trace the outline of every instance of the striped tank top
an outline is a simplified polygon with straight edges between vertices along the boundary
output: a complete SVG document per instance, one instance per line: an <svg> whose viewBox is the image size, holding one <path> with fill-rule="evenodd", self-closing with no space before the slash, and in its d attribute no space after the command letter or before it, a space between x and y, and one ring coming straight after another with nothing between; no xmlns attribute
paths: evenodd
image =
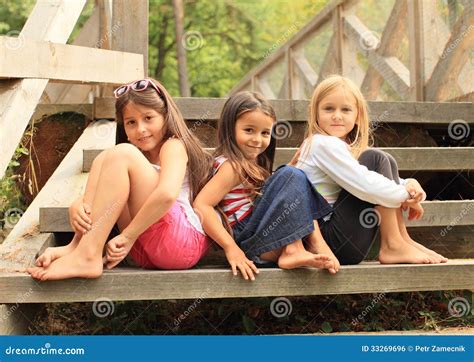
<svg viewBox="0 0 474 362"><path fill-rule="evenodd" d="M219 205L226 216L229 222L231 227L238 221L242 220L249 215L252 211L252 201L250 197L250 193L248 189L241 183L224 196L223 200L219 204ZM214 167L214 174L216 174L219 169L222 165L227 160L224 156L220 156L215 159L213 169Z"/></svg>

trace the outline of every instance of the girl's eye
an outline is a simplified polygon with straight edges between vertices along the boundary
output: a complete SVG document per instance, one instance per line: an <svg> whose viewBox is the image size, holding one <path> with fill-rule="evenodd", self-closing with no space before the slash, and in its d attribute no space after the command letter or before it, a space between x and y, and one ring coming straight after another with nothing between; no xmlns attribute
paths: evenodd
<svg viewBox="0 0 474 362"><path fill-rule="evenodd" d="M146 120L148 121L152 119L152 117L150 116L146 116L145 119Z"/></svg>
<svg viewBox="0 0 474 362"><path fill-rule="evenodd" d="M270 132L266 131L265 131L261 133L265 136L269 136L270 134Z"/></svg>
<svg viewBox="0 0 474 362"><path fill-rule="evenodd" d="M126 125L130 125L134 124L134 121L132 120L129 121L128 122L127 120Z"/></svg>
<svg viewBox="0 0 474 362"><path fill-rule="evenodd" d="M349 108L343 108L343 111L345 112L349 112L352 110Z"/></svg>
<svg viewBox="0 0 474 362"><path fill-rule="evenodd" d="M324 108L326 111L330 111L333 110L333 107L328 107Z"/></svg>
<svg viewBox="0 0 474 362"><path fill-rule="evenodd" d="M253 130L252 129L248 128L243 130L246 131L244 132L251 133Z"/></svg>

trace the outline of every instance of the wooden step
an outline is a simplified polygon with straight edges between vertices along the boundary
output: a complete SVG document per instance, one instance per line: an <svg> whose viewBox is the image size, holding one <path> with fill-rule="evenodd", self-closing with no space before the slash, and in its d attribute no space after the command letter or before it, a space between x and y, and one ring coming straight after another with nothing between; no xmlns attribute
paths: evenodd
<svg viewBox="0 0 474 362"><path fill-rule="evenodd" d="M392 155L396 160L401 171L449 171L474 170L474 147L398 147L394 148L379 148ZM296 152L298 148L277 148L275 158L275 168L283 164L288 163ZM84 150L84 155L83 172L89 172L94 158L103 150ZM214 148L207 148L208 151L213 152Z"/></svg>
<svg viewBox="0 0 474 362"><path fill-rule="evenodd" d="M0 303L90 302L103 298L114 300L142 300L253 297L278 296L299 296L366 293L474 289L474 260L450 260L447 264L429 265L382 265L377 262L366 262L352 266L342 266L338 274L334 277L324 270L312 269L283 270L275 268L262 269L254 282L245 281L239 276L233 276L229 268L215 268L174 271L144 270L136 268L118 268L105 272L100 278L92 280L76 279L38 283L25 273L0 273ZM21 300L17 297L28 292L28 297Z"/></svg>
<svg viewBox="0 0 474 362"><path fill-rule="evenodd" d="M469 102L463 103L408 102L391 102L369 101L369 114L371 122L382 123L429 124L448 124L453 121L460 120L469 123L474 123L473 104ZM192 97L188 98L175 98L176 103L186 120L217 120L225 102L226 98L211 98ZM305 122L307 119L309 100L286 100L280 99L269 101L274 107L278 120ZM94 119L115 119L115 98L96 98L94 102Z"/></svg>
<svg viewBox="0 0 474 362"><path fill-rule="evenodd" d="M452 201L426 201L422 203L425 213L422 220L414 221L407 221L407 227L440 226L447 226L451 224L458 225L474 225L474 200L454 200ZM68 206L52 206L50 207L44 207L40 208L40 232L73 232L69 223L68 216Z"/></svg>

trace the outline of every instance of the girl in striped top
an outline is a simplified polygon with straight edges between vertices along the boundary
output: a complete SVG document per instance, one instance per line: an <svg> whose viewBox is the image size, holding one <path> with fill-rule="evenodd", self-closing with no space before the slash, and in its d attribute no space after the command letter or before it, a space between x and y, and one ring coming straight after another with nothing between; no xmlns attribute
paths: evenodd
<svg viewBox="0 0 474 362"><path fill-rule="evenodd" d="M234 274L239 270L245 279L254 280L254 273L259 273L255 264L278 264L280 268L289 269L303 266L327 269L333 274L337 273L337 268L333 260L318 249L306 250L302 238L315 241L322 239L320 232L314 226L315 220L322 218L330 212L330 206L314 189L302 170L289 166L283 166L271 175L276 142L272 135L276 117L271 105L260 94L252 92L240 92L229 98L225 104L219 121L218 138L218 146L215 153L214 175L194 200L194 207L202 215L202 224L206 234L218 243L223 249Z"/></svg>

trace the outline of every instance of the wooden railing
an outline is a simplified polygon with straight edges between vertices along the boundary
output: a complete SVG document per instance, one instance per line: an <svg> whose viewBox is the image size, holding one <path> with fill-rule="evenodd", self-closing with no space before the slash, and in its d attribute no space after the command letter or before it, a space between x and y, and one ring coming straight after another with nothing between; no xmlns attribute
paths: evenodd
<svg viewBox="0 0 474 362"><path fill-rule="evenodd" d="M19 142L38 104L42 100L47 103L60 103L67 98L69 103L85 103L83 97L88 97L92 100L94 95L107 95L107 84L119 84L142 77L146 74L148 46L148 0L135 1L131 0L112 1L108 0L97 0L93 13L81 30L72 45L65 45L84 7L86 0L38 0L33 10L18 37L0 36L0 51L2 55L0 71L0 178L2 177ZM50 80L60 83L47 87ZM71 95L74 91L76 95L72 102Z"/></svg>
<svg viewBox="0 0 474 362"><path fill-rule="evenodd" d="M469 51L474 47L474 3L468 0L457 2L462 11L450 31L439 13L436 2L420 0L396 0L380 37L360 20L364 10L358 6L364 1L350 0L334 0L315 16L313 20L248 74L229 93L244 90L258 90L268 98L307 99L316 85L329 74L336 73L347 76L355 81L369 100L454 101L473 100L474 65L469 60ZM311 52L306 49L312 44L321 49ZM408 40L408 49L401 49ZM383 87L384 81L391 87ZM321 45L327 41L327 48ZM390 5L390 0L382 3Z"/></svg>

